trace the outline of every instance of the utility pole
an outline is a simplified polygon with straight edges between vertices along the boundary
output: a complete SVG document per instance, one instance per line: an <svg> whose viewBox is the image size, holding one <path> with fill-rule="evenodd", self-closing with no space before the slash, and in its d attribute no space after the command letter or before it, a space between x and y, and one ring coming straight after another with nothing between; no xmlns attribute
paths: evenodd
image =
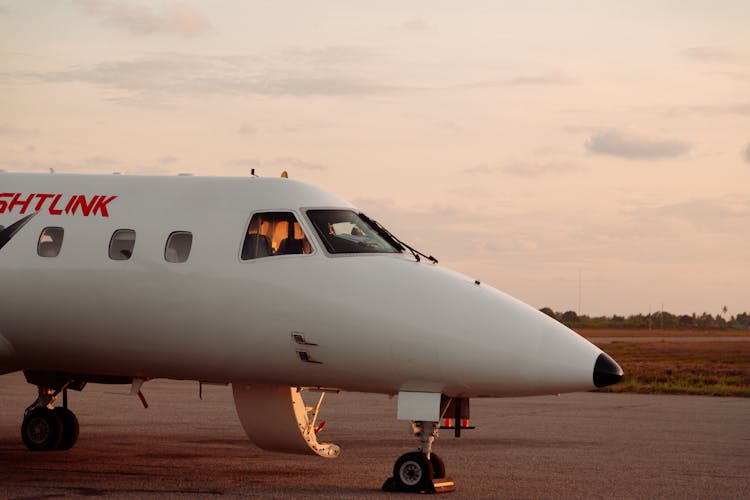
<svg viewBox="0 0 750 500"><path fill-rule="evenodd" d="M582 286L582 270L583 269L579 268L578 273L578 311L577 313L579 317L581 314L581 308Z"/></svg>

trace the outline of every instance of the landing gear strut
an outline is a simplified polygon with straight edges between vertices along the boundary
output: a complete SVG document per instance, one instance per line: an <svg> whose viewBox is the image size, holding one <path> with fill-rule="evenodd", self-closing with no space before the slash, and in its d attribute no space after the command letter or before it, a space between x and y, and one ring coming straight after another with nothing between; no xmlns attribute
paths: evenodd
<svg viewBox="0 0 750 500"><path fill-rule="evenodd" d="M33 451L67 450L73 447L78 439L79 429L78 421L74 413L67 408L67 388L69 384L65 384L61 389L55 390L43 386L38 386L39 396L26 410L21 428L22 439L27 448ZM54 407L54 403L61 391L63 395L63 407Z"/></svg>
<svg viewBox="0 0 750 500"><path fill-rule="evenodd" d="M420 493L438 493L454 491L456 486L453 481L445 478L445 465L438 455L432 452L432 445L438 434L439 424L435 422L414 421L412 425L412 431L421 443L417 451L404 454L395 462L393 469L393 477L388 478L382 487L383 491L392 492L396 491Z"/></svg>

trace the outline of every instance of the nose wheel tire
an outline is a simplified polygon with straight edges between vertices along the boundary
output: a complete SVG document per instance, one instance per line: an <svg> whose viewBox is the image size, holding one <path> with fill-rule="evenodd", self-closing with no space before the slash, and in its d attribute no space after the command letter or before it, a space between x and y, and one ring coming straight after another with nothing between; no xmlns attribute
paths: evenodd
<svg viewBox="0 0 750 500"><path fill-rule="evenodd" d="M397 483L401 491L419 492L431 487L434 475L433 466L424 453L418 452L411 452L403 455L396 461L393 471L393 477Z"/></svg>
<svg viewBox="0 0 750 500"><path fill-rule="evenodd" d="M61 407L57 407L53 410L58 414L62 424L62 437L60 443L56 449L61 450L70 450L75 444L79 435L79 425L78 420L74 413L67 408Z"/></svg>
<svg viewBox="0 0 750 500"><path fill-rule="evenodd" d="M33 451L45 451L57 449L62 441L63 435L63 423L59 413L46 407L31 410L24 418L21 429L22 439L27 448Z"/></svg>
<svg viewBox="0 0 750 500"><path fill-rule="evenodd" d="M429 461L432 466L434 474L433 477L435 479L441 479L446 477L445 472L445 466L443 461L436 453L431 453Z"/></svg>

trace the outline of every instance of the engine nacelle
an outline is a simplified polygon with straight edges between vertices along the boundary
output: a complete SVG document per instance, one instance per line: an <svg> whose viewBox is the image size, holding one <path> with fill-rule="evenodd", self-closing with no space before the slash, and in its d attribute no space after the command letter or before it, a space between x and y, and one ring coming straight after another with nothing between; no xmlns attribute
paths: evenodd
<svg viewBox="0 0 750 500"><path fill-rule="evenodd" d="M256 445L265 450L278 452L304 454L316 454L323 457L334 458L338 456L341 450L338 445L330 443L318 443L316 434L315 421L320 404L310 410L306 407L299 390L294 387L258 384L232 384L236 410L241 423L249 439Z"/></svg>

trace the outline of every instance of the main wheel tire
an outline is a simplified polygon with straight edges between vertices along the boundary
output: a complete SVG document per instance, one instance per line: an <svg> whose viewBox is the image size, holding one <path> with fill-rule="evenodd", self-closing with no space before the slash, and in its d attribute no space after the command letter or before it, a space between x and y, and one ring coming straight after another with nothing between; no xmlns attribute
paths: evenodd
<svg viewBox="0 0 750 500"><path fill-rule="evenodd" d="M25 416L21 428L22 439L27 448L34 451L45 451L57 449L61 441L63 434L63 425L58 413L50 409L44 407L34 409Z"/></svg>
<svg viewBox="0 0 750 500"><path fill-rule="evenodd" d="M77 441L79 434L79 426L78 419L72 411L63 407L56 407L54 410L58 415L62 424L62 437L57 449L60 450L68 450L72 448Z"/></svg>
<svg viewBox="0 0 750 500"><path fill-rule="evenodd" d="M438 479L445 478L445 466L443 461L436 453L430 453L430 463L432 466L434 473L433 478Z"/></svg>
<svg viewBox="0 0 750 500"><path fill-rule="evenodd" d="M418 492L428 489L431 485L434 474L432 466L430 462L424 454L420 452L411 452L403 455L396 461L393 471L393 476L402 491Z"/></svg>

